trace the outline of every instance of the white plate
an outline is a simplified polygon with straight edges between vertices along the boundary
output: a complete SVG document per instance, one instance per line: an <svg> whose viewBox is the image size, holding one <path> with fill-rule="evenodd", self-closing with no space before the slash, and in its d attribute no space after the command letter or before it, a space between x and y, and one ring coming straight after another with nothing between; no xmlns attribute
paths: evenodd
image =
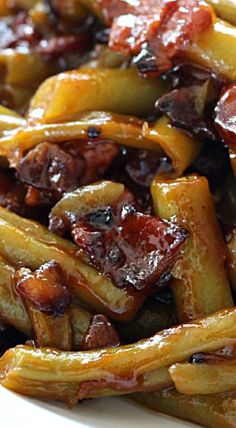
<svg viewBox="0 0 236 428"><path fill-rule="evenodd" d="M194 425L177 421L174 419L163 416L142 407L127 398L117 398L93 400L86 401L76 406L72 410L61 404L54 402L49 402L30 399L23 397L4 389L0 386L0 427L3 428L144 428L186 428L197 427Z"/></svg>

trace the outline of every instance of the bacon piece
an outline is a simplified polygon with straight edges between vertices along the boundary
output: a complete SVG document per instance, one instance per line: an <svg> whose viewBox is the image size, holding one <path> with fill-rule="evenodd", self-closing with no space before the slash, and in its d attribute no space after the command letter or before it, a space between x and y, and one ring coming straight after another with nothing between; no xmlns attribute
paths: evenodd
<svg viewBox="0 0 236 428"><path fill-rule="evenodd" d="M82 346L82 350L91 350L104 348L109 347L119 346L120 342L119 338L114 328L108 319L105 315L98 314L93 316L92 320L83 342Z"/></svg>
<svg viewBox="0 0 236 428"><path fill-rule="evenodd" d="M128 13L122 14L114 19L112 25L109 44L112 49L120 51L126 54L138 55L143 44L152 40L157 37L158 30L161 24L167 15L171 13L176 5L176 0L141 0L138 7L134 9L133 13Z"/></svg>
<svg viewBox="0 0 236 428"><path fill-rule="evenodd" d="M84 160L80 157L74 158L69 154L62 150L59 146L47 143L42 143L37 146L28 153L20 162L18 169L18 175L21 181L41 190L46 190L60 195L66 191L71 190L77 187L77 184L85 169Z"/></svg>
<svg viewBox="0 0 236 428"><path fill-rule="evenodd" d="M30 195L30 188L26 185L17 181L15 175L14 171L5 169L0 169L0 205L22 216L40 221L42 223L47 224L48 220L48 211L52 201L48 198L42 197L45 195L37 195L38 203L35 209L36 204L32 203L28 203L32 197ZM40 205L42 205L42 210L40 206Z"/></svg>
<svg viewBox="0 0 236 428"><path fill-rule="evenodd" d="M173 125L187 130L197 136L209 139L209 140L218 141L219 137L210 118L208 113L212 113L211 109L209 109L209 105L213 100L213 88L210 80L203 83L196 84L189 87L184 87L175 89L161 97L156 103L157 110L168 117Z"/></svg>
<svg viewBox="0 0 236 428"><path fill-rule="evenodd" d="M186 128L192 130L196 123L202 118L206 104L206 94L207 88L205 83L201 85L194 85L190 87L175 89L162 97L156 102L156 107L161 113L166 114L171 121L174 125Z"/></svg>
<svg viewBox="0 0 236 428"><path fill-rule="evenodd" d="M78 53L84 53L89 45L91 40L91 36L87 30L78 35L70 35L54 36L48 39L49 40L44 39L35 47L34 51L42 55L44 55L51 60L56 59L62 55L68 52L74 51Z"/></svg>
<svg viewBox="0 0 236 428"><path fill-rule="evenodd" d="M70 231L75 242L88 258L91 264L111 280L118 287L127 287L131 292L143 290L147 295L153 292L155 285L162 286L169 280L171 270L181 247L188 236L188 232L183 228L155 217L137 212L139 206L133 195L126 189L117 202L112 206L101 205L80 217L76 212L76 208L65 213L63 211L59 217L50 216L50 229L60 234ZM65 215L69 221L64 227L65 222Z"/></svg>
<svg viewBox="0 0 236 428"><path fill-rule="evenodd" d="M224 80L202 67L190 64L181 64L166 74L173 89L158 99L155 105L157 112L166 115L170 120L173 125L187 130L196 136L217 142L219 141L219 136L217 132L212 119L214 114L213 109L213 104L216 103L225 84Z"/></svg>
<svg viewBox="0 0 236 428"><path fill-rule="evenodd" d="M139 0L135 1L127 0L110 1L106 0L100 0L100 4L102 8L106 22L111 26L110 45L113 49L127 54L138 55L142 47L146 42L156 56L156 63L157 67L160 72L167 70L171 67L173 58L194 38L206 30L212 25L214 16L212 8L203 1L199 0L165 0Z"/></svg>
<svg viewBox="0 0 236 428"><path fill-rule="evenodd" d="M80 156L84 159L85 163L85 171L78 184L80 186L89 184L98 180L102 178L107 170L109 168L119 152L118 146L112 141L83 141L85 142L73 143L65 144L65 150L73 156Z"/></svg>
<svg viewBox="0 0 236 428"><path fill-rule="evenodd" d="M19 14L13 17L9 17L5 19L1 17L0 24L0 49L13 48L20 46L29 47L36 46L34 45L38 44L42 37L40 33L36 30L31 19L27 15L25 12L20 12Z"/></svg>
<svg viewBox="0 0 236 428"><path fill-rule="evenodd" d="M19 180L41 191L45 194L45 198L40 197L39 202L43 199L47 200L46 196L50 196L54 200L58 200L65 192L74 190L79 186L91 183L100 179L111 164L118 153L118 147L112 142L91 142L70 143L60 146L47 143L41 143L25 155L20 162L17 168Z"/></svg>
<svg viewBox="0 0 236 428"><path fill-rule="evenodd" d="M213 17L214 17L212 8L203 1L195 0L179 0L177 3L177 8L171 16L164 20L159 29L157 36L150 39L148 41L157 58L157 65L159 70L162 71L168 70L172 65L172 59L178 55L181 49L185 47L195 38L211 27L213 23Z"/></svg>
<svg viewBox="0 0 236 428"><path fill-rule="evenodd" d="M51 261L43 265L33 273L30 269L22 268L17 271L15 278L16 289L22 298L28 300L42 312L54 316L63 315L71 301L71 296L69 291L62 271L59 264L55 261Z"/></svg>
<svg viewBox="0 0 236 428"><path fill-rule="evenodd" d="M111 26L114 19L121 15L130 14L135 14L136 10L140 5L140 0L134 0L136 1L130 0L98 0L98 2L102 10L104 18L107 24L107 25Z"/></svg>
<svg viewBox="0 0 236 428"><path fill-rule="evenodd" d="M225 89L216 106L215 113L216 111L215 123L218 131L225 143L236 153L236 84L234 83Z"/></svg>
<svg viewBox="0 0 236 428"><path fill-rule="evenodd" d="M67 52L76 51L79 53L84 53L90 45L92 38L91 32L86 28L82 29L78 34L66 34L68 33L53 31L49 38L48 38L36 28L30 17L24 12L20 12L15 17L1 18L0 23L0 49L24 47L32 51L45 56L50 60L56 59Z"/></svg>
<svg viewBox="0 0 236 428"><path fill-rule="evenodd" d="M28 216L29 212L28 213L27 207L25 203L25 197L27 189L24 184L17 182L13 174L8 170L0 170L0 205L12 211L24 216Z"/></svg>
<svg viewBox="0 0 236 428"><path fill-rule="evenodd" d="M119 287L130 287L136 290L151 289L156 285L161 286L167 282L177 255L182 245L188 236L188 232L184 229L155 217L153 217L139 213L128 213L116 226L109 228L105 231L88 223L84 222L78 223L72 231L72 236L79 247L82 248L89 258L90 262L101 272L108 277Z"/></svg>

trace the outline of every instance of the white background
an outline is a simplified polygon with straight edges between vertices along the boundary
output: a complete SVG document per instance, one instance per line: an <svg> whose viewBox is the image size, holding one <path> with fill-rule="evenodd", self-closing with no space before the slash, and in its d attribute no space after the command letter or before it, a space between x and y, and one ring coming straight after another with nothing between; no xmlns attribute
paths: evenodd
<svg viewBox="0 0 236 428"><path fill-rule="evenodd" d="M42 401L25 398L0 387L0 427L3 428L105 428L182 428L193 427L193 425L183 422L179 422L171 418L162 416L137 404L129 399L123 398L100 399L96 400L88 400L76 406L72 410L59 403Z"/></svg>

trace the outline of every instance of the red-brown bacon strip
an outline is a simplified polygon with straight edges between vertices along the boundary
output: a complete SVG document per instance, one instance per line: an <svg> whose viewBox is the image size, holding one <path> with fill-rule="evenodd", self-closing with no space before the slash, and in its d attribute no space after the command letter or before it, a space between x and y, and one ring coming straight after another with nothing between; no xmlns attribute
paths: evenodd
<svg viewBox="0 0 236 428"><path fill-rule="evenodd" d="M33 304L38 309L42 312L52 316L63 315L71 300L71 296L69 291L62 271L58 263L54 261L51 261L43 265L33 273L30 269L20 268L15 277L16 289L22 298L27 300Z"/></svg>
<svg viewBox="0 0 236 428"><path fill-rule="evenodd" d="M146 290L150 292L155 285L162 286L169 280L170 273L179 251L188 235L187 231L175 225L166 222L160 219L139 213L132 212L125 215L125 218L112 227L106 230L102 230L97 226L84 222L78 223L72 232L72 236L79 247L82 248L89 258L90 262L101 272L108 277L119 287L130 287L135 290Z"/></svg>
<svg viewBox="0 0 236 428"><path fill-rule="evenodd" d="M91 350L104 348L108 347L119 346L120 342L119 338L114 328L107 317L102 314L98 314L93 316L92 320L83 342L82 347L83 350Z"/></svg>
<svg viewBox="0 0 236 428"><path fill-rule="evenodd" d="M116 286L122 288L127 288L132 292L145 292L148 296L158 287L165 285L169 278L171 270L181 248L189 234L184 228L156 217L138 212L140 208L132 193L126 189L123 194L115 204L101 206L80 217L74 212L62 213L55 217L51 212L49 228L57 233L62 234L70 231L75 242L88 258L89 262L103 274L113 281Z"/></svg>
<svg viewBox="0 0 236 428"><path fill-rule="evenodd" d="M86 27L82 28L77 34L56 31L58 29L54 27L48 37L44 32L36 28L30 16L24 12L20 12L14 16L1 19L0 24L0 49L14 48L13 49L22 47L26 48L33 52L43 55L46 59L51 60L56 59L62 55L71 52L84 53L90 45L92 37L91 38L91 33Z"/></svg>
<svg viewBox="0 0 236 428"><path fill-rule="evenodd" d="M165 0L100 0L100 4L107 24L111 26L110 45L113 49L127 54L138 55L145 43L155 55L157 67L160 73L167 70L171 67L173 58L177 56L181 48L185 47L194 38L206 30L212 25L214 18L214 14L212 8L203 1L199 0Z"/></svg>
<svg viewBox="0 0 236 428"><path fill-rule="evenodd" d="M227 88L223 93L217 104L215 111L216 111L216 116L215 120L216 126L222 138L227 145L236 153L236 84L234 83Z"/></svg>
<svg viewBox="0 0 236 428"><path fill-rule="evenodd" d="M25 183L42 192L43 195L54 200L59 200L63 193L74 190L79 186L89 184L98 180L103 176L105 172L110 166L118 153L118 147L111 141L103 141L94 143L89 141L85 141L80 144L74 143L67 143L59 147L55 144L41 143L27 153L22 159L17 167L18 176L21 182Z"/></svg>

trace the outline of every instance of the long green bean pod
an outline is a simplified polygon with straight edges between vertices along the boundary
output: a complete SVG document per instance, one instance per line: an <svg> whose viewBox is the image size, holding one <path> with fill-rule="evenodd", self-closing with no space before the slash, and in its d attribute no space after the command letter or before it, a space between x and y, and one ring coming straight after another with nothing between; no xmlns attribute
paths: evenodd
<svg viewBox="0 0 236 428"><path fill-rule="evenodd" d="M14 327L27 336L31 337L32 333L32 329L28 313L26 309L21 300L14 289L14 282L15 268L7 263L7 261L0 255L0 319Z"/></svg>
<svg viewBox="0 0 236 428"><path fill-rule="evenodd" d="M170 367L170 373L173 381L174 381L176 389L183 394L192 395L212 394L232 391L236 390L236 360L228 361L223 361L199 364L181 363L176 364Z"/></svg>
<svg viewBox="0 0 236 428"><path fill-rule="evenodd" d="M154 127L150 127L148 123L135 117L103 112L93 112L88 114L71 116L68 122L44 124L37 121L33 123L27 122L26 126L20 127L4 134L0 139L0 156L4 156L8 158L12 166L16 165L24 152L45 141L58 144L68 141L77 140L79 145L81 139L82 140L89 138L89 133L92 128L97 130L98 136L97 141L102 140L112 140L119 144L156 152L161 155L165 153L169 157L172 162L173 169L176 175L180 176L183 172L193 161L197 156L202 146L200 142L192 137L182 130L170 125L169 121L164 117L157 120Z"/></svg>
<svg viewBox="0 0 236 428"><path fill-rule="evenodd" d="M236 25L236 5L235 0L206 0L213 8L218 16L223 19L235 25Z"/></svg>
<svg viewBox="0 0 236 428"><path fill-rule="evenodd" d="M184 361L197 352L205 352L217 350L231 343L236 337L236 308L231 308L194 322L165 330L148 339L143 340L132 345L85 352L68 353L47 349L37 349L25 346L21 346L8 350L0 361L0 371L1 385L28 395L65 399L74 402L79 398L84 398L92 395L93 388L110 388L129 392L142 389L145 377L155 372L158 379L158 369L163 374L163 368L170 366L174 363ZM48 388L50 384L50 395Z"/></svg>
<svg viewBox="0 0 236 428"><path fill-rule="evenodd" d="M51 123L66 121L68 117L87 111L109 111L114 113L136 115L142 117L152 112L154 108L155 102L166 90L168 86L161 78L153 79L142 79L135 68L121 69L83 69L66 72L52 77L48 79L41 85L32 99L28 115L32 119L39 119L44 122Z"/></svg>
<svg viewBox="0 0 236 428"><path fill-rule="evenodd" d="M223 394L204 396L190 396L182 395L173 389L166 389L168 390L150 393L137 393L132 395L132 398L150 408L159 412L169 415L210 428L235 428L236 422L236 396L235 392L228 394Z"/></svg>
<svg viewBox="0 0 236 428"><path fill-rule="evenodd" d="M199 177L195 175L191 175L176 180L165 177L157 177L152 184L152 193L155 213L165 219L175 218L178 224L184 225L190 231L190 236L183 249L182 253L173 270L173 276L172 287L175 298L176 308L179 321L183 322L203 316L214 312L223 308L232 306L233 302L227 276L225 269L226 253L226 247L217 221L214 204L209 188L207 180L203 177Z"/></svg>

